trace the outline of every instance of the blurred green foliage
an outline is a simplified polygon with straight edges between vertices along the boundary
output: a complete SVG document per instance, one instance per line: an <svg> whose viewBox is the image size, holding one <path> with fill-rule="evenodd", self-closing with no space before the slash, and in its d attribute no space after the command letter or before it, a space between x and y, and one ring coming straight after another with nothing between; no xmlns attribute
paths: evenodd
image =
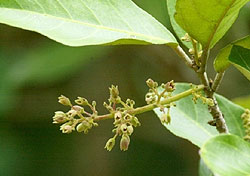
<svg viewBox="0 0 250 176"><path fill-rule="evenodd" d="M139 175L152 176L165 175L178 176L197 175L199 162L198 149L189 142L174 136L167 131L152 112L140 115L142 126L136 129L132 138L130 149L126 152L120 152L118 148L110 153L103 149L106 141L111 136L112 122L107 120L100 123L99 127L90 131L88 135L74 133L69 135L61 134L57 126L52 125L53 112L64 108L57 103L57 97L64 94L72 98L82 96L92 100L96 100L101 113L106 113L101 103L108 98L108 87L112 84L119 85L122 97L135 99L138 106L144 104L144 96L147 91L146 81L149 77L160 82L165 82L173 79L178 82L198 82L192 71L187 68L171 49L165 46L97 46L73 48L58 44L38 34L6 26L0 24L0 156L0 175L8 176L23 175L99 175L108 176L113 175L130 176ZM229 98L248 95L250 88L250 82L234 68L230 68L227 73L220 89L220 93ZM250 33L250 4L248 3L242 10L238 19L232 28L211 53L214 58L219 49L234 40ZM135 0L137 4L150 13L166 26L171 29L164 0ZM210 60L210 70L212 70L212 60Z"/></svg>

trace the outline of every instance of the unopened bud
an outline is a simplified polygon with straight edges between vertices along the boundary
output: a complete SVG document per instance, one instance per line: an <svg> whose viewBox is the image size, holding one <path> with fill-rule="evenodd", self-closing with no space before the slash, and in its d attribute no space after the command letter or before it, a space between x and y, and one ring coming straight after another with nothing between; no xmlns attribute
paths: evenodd
<svg viewBox="0 0 250 176"><path fill-rule="evenodd" d="M189 51L190 54L193 55L194 55L194 51L195 52L193 48L190 48Z"/></svg>
<svg viewBox="0 0 250 176"><path fill-rule="evenodd" d="M132 134L134 130L132 125L128 124L130 125L127 125L127 131L130 136Z"/></svg>
<svg viewBox="0 0 250 176"><path fill-rule="evenodd" d="M92 106L95 107L96 105L96 101L92 101Z"/></svg>
<svg viewBox="0 0 250 176"><path fill-rule="evenodd" d="M198 58L202 58L201 57L203 53L203 50L202 50L198 52Z"/></svg>
<svg viewBox="0 0 250 176"><path fill-rule="evenodd" d="M182 37L181 38L182 41L190 42L191 40L191 39L188 33L187 33Z"/></svg>
<svg viewBox="0 0 250 176"><path fill-rule="evenodd" d="M116 86L112 85L110 89L109 87L110 91L110 93L111 97L116 99L117 97L118 99L119 93L118 86Z"/></svg>
<svg viewBox="0 0 250 176"><path fill-rule="evenodd" d="M56 111L54 116L53 117L53 122L54 124L63 123L67 121L67 117L65 113L61 111Z"/></svg>
<svg viewBox="0 0 250 176"><path fill-rule="evenodd" d="M110 138L107 142L104 148L105 148L109 151L111 151L115 145L115 137L111 138Z"/></svg>
<svg viewBox="0 0 250 176"><path fill-rule="evenodd" d="M69 98L66 97L62 95L59 97L58 98L58 102L62 104L63 105L68 106L72 106L71 102L70 102Z"/></svg>
<svg viewBox="0 0 250 176"><path fill-rule="evenodd" d="M156 88L154 87L155 83L152 79L148 79L146 82L147 86L152 89L152 88Z"/></svg>
<svg viewBox="0 0 250 176"><path fill-rule="evenodd" d="M213 99L209 98L206 99L206 104L208 104L210 106L214 106L214 102Z"/></svg>
<svg viewBox="0 0 250 176"><path fill-rule="evenodd" d="M130 143L130 139L128 135L124 134L124 136L123 134L120 142L120 150L124 151L128 150L128 148Z"/></svg>
<svg viewBox="0 0 250 176"><path fill-rule="evenodd" d="M84 98L80 97L77 97L76 101L75 99L75 103L77 103L79 105L85 106L88 105L88 100Z"/></svg>
<svg viewBox="0 0 250 176"><path fill-rule="evenodd" d="M85 126L81 123L79 125L78 123L76 130L77 128L77 132L83 132L85 130Z"/></svg>
<svg viewBox="0 0 250 176"><path fill-rule="evenodd" d="M81 114L84 112L84 108L80 106L76 105L75 104L72 108L72 110L74 110Z"/></svg>
<svg viewBox="0 0 250 176"><path fill-rule="evenodd" d="M137 117L133 116L132 121L131 119L131 124L135 127L140 126L141 125Z"/></svg>
<svg viewBox="0 0 250 176"><path fill-rule="evenodd" d="M169 124L171 122L171 118L170 114L167 113L166 115L165 113L163 114L162 115L160 119L162 124L167 123L165 124Z"/></svg>

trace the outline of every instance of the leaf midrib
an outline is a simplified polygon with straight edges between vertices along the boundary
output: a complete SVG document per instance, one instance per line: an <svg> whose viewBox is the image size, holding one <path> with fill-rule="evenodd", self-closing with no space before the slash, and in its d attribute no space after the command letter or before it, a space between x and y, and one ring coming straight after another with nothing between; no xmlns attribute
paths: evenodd
<svg viewBox="0 0 250 176"><path fill-rule="evenodd" d="M31 11L24 9L17 9L5 8L1 7L0 9L11 10L15 11L19 11L38 15L46 17L47 16L58 20L62 20L68 22L79 24L95 28L99 29L103 29L104 30L117 32L124 33L130 35L139 36L147 38L151 40L156 40L160 42L167 43L174 43L176 42L171 42L163 39L161 38L156 37L149 35L147 35L135 32L132 32L120 29L108 27L107 26L99 25L88 23L82 21L78 21L73 19L66 18L50 15L52 14L44 14L33 11ZM129 37L128 38L129 40Z"/></svg>

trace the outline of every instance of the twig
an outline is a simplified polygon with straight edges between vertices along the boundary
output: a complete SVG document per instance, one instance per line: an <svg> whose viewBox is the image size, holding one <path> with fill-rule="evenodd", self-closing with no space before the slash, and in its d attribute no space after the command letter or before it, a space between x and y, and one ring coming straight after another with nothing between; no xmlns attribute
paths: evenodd
<svg viewBox="0 0 250 176"><path fill-rule="evenodd" d="M180 58L183 59L187 66L188 66L193 69L195 68L193 67L194 65L192 61L182 48L179 46L178 46L173 48Z"/></svg>
<svg viewBox="0 0 250 176"><path fill-rule="evenodd" d="M208 123L211 125L216 126L217 131L221 133L228 133L228 129L225 120L221 111L218 105L216 98L214 97L214 93L217 89L223 77L223 73L218 73L216 76L213 86L211 88L209 83L208 78L206 71L207 59L208 61L210 51L208 47L205 48L202 55L200 68L197 71L197 67L194 67L194 65L189 57L183 50L179 45L178 47L174 48L175 52L184 60L187 65L195 71L200 79L201 83L205 86L204 92L208 98L212 98L214 102L214 106L209 106L209 111L213 118L214 119Z"/></svg>
<svg viewBox="0 0 250 176"><path fill-rule="evenodd" d="M220 72L216 74L214 81L212 85L212 91L215 92L216 92L224 76L224 73L226 72Z"/></svg>
<svg viewBox="0 0 250 176"><path fill-rule="evenodd" d="M204 89L205 88L204 85L199 85L194 89L193 88L178 94L163 100L159 102L160 105L164 105L169 104L176 101L188 96L192 94L194 92L192 91L197 91L198 92ZM157 104L150 104L148 105L143 106L132 110L129 110L128 113L132 115L140 114L145 112L150 111L158 107ZM114 116L114 114L112 112L111 114L101 115L98 116L93 120L98 121L113 118Z"/></svg>

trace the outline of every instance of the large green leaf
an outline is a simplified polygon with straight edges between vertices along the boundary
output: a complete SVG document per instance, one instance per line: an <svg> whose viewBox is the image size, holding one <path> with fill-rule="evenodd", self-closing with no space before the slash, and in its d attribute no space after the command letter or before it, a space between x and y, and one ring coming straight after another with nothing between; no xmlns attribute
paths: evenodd
<svg viewBox="0 0 250 176"><path fill-rule="evenodd" d="M231 135L219 135L207 141L201 149L201 156L204 161L213 172L217 173L221 176L249 176L250 174L250 143L249 143L245 141L241 138L237 136Z"/></svg>
<svg viewBox="0 0 250 176"><path fill-rule="evenodd" d="M245 48L250 49L250 36L247 36L243 38L234 42L233 43L228 45L220 51L220 52L217 56L214 62L214 67L217 72L221 72L227 69L230 65L231 64L229 58L232 48L234 45L241 46Z"/></svg>
<svg viewBox="0 0 250 176"><path fill-rule="evenodd" d="M243 74L250 80L250 49L247 49L240 46L233 46L229 57L229 61Z"/></svg>
<svg viewBox="0 0 250 176"><path fill-rule="evenodd" d="M187 139L196 145L200 147L206 141L213 136L218 135L218 133L215 128L207 124L208 121L212 120L212 117L208 110L207 105L204 105L200 100L196 105L192 100L192 96L190 96L180 100L176 102L177 107L171 107L170 112L172 119L170 124L164 124L165 127L173 133L178 136ZM220 108L224 115L230 133L235 134L241 137L243 137L245 134L242 121L241 116L244 111L243 108L235 104L223 97L219 95L216 96ZM184 91L190 89L190 84L180 83L176 85L176 90L174 91L174 95ZM154 110L158 117L161 117L162 112L158 108Z"/></svg>
<svg viewBox="0 0 250 176"><path fill-rule="evenodd" d="M176 0L166 0L167 2L167 4L168 12L171 24L176 34L180 39L185 36L186 32L187 31L185 31L179 26L175 20L174 15L176 11L175 8L176 4ZM191 48L192 48L192 44L190 42L182 41L182 42L186 47Z"/></svg>
<svg viewBox="0 0 250 176"><path fill-rule="evenodd" d="M198 41L202 44L204 48L212 48L223 36L228 30L237 18L239 11L249 0L209 0L205 1L201 0L177 0L176 7L176 13L175 18L177 22L183 29L189 33L189 35Z"/></svg>
<svg viewBox="0 0 250 176"><path fill-rule="evenodd" d="M199 166L199 176L214 176L214 174L212 172L206 165L202 159L200 159Z"/></svg>
<svg viewBox="0 0 250 176"><path fill-rule="evenodd" d="M109 43L116 44L146 44L150 43L155 44L161 44L178 45L172 34L161 24L150 15L137 6L130 0L58 0L49 1L47 0L37 0L33 1L27 0L5 0L0 2L0 23L3 23L21 28L38 32L52 39L67 45L73 46L94 45Z"/></svg>

